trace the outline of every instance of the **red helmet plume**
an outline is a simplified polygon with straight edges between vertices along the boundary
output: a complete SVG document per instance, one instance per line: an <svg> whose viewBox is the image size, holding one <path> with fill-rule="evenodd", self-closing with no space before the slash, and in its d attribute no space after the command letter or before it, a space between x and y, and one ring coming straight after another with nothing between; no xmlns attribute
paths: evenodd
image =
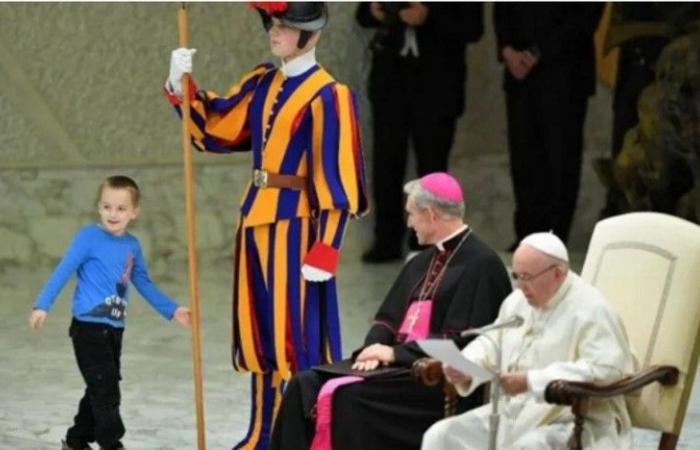
<svg viewBox="0 0 700 450"><path fill-rule="evenodd" d="M248 2L248 6L253 9L259 9L265 12L269 15L273 15L283 13L287 10L288 6L288 2L258 2L252 1Z"/></svg>

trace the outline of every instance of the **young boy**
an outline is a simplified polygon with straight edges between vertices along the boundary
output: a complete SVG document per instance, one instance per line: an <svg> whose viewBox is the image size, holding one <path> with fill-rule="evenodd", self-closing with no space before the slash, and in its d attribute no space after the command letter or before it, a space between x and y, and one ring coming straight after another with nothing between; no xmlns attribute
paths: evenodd
<svg viewBox="0 0 700 450"><path fill-rule="evenodd" d="M184 326L190 326L190 312L188 308L178 306L158 289L149 278L144 257L138 239L126 231L130 222L138 216L140 192L136 183L126 176L112 176L103 181L98 190L98 209L101 223L84 226L76 235L63 258L54 271L36 300L29 320L31 328L37 329L42 327L57 296L73 273L77 273L77 285L73 296L72 321L69 329L79 369L86 384L86 389L72 427L68 429L62 450L78 450L91 449L89 442L97 442L103 450L124 449L120 440L126 432L119 413L120 397L119 385L121 348L128 300L128 282L132 282L152 307L168 320L174 319Z"/></svg>
<svg viewBox="0 0 700 450"><path fill-rule="evenodd" d="M321 2L252 2L262 20L272 54L281 60L280 68L267 64L258 66L223 96L191 88L191 119L188 125L194 145L200 150L218 153L252 150L251 181L243 197L236 239L233 298L233 358L236 371L252 372L252 407L248 435L234 448L266 448L273 418L286 380L294 373L315 365L340 359L341 347L335 274L344 231L349 218L364 215L367 203L355 99L348 87L338 82L315 60L315 47L328 18L326 5ZM183 73L191 73L193 49L182 48L172 51L169 76L164 89L170 102L180 112Z"/></svg>

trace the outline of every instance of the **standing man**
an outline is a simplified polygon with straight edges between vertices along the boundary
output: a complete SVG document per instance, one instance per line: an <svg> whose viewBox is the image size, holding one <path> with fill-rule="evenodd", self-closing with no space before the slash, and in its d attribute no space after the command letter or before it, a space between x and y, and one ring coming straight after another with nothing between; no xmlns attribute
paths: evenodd
<svg viewBox="0 0 700 450"><path fill-rule="evenodd" d="M567 241L577 201L583 150L583 128L589 96L595 91L595 67L593 35L602 14L604 3L523 3L495 2L494 7L494 21L499 59L504 63L504 88L506 96L510 166L515 198L514 222L516 242L508 248L513 251L521 239L533 232L552 229L563 241Z"/></svg>
<svg viewBox="0 0 700 450"><path fill-rule="evenodd" d="M550 382L559 379L574 381L607 383L615 381L634 370L634 363L623 325L618 315L598 290L569 270L567 250L562 241L552 233L535 233L525 238L513 255L513 278L517 283L517 289L506 298L501 307L496 323L518 316L525 320L522 326L489 332L491 338L501 342L502 360L500 383L504 393L498 406L501 414L497 448L513 450L557 450L566 448L573 426L574 418L569 409L544 402L546 388ZM432 426L424 436L422 448L426 450L482 450L488 448L490 431L489 418L492 406L488 404L464 414L443 420ZM584 427L583 445L586 450L631 450L631 424L624 398L619 396L593 402ZM481 335L464 348L463 355L477 364L496 370L496 352L490 339ZM487 380L477 379L446 366L445 375L461 395L467 395Z"/></svg>
<svg viewBox="0 0 700 450"><path fill-rule="evenodd" d="M363 262L378 263L401 258L406 228L402 208L402 193L410 141L414 151L417 175L422 176L432 172L447 171L449 155L453 142L456 120L464 111L467 43L478 41L483 32L482 4L469 2L442 3L400 2L360 2L356 16L360 26L375 28L376 32L370 46L372 58L368 92L372 107L373 151L372 156L372 183L375 217L373 245L362 255ZM409 247L413 250L420 248L412 231Z"/></svg>
<svg viewBox="0 0 700 450"><path fill-rule="evenodd" d="M352 361L344 361L346 370L335 364L331 368L303 371L293 377L284 395L272 440L272 450L306 450L317 446L324 424L328 424L325 435L331 434L332 447L336 450L356 450L419 449L423 431L444 416L444 394L442 386L427 387L416 383L409 372L413 362L425 355L414 340L428 337L454 339L462 348L470 338L459 338L459 331L492 323L502 301L511 292L511 284L502 262L496 253L481 241L463 220L464 201L458 181L444 173L433 173L405 185L408 198L405 205L408 226L416 232L419 242L428 247L404 266L386 296L366 336L364 345L353 353ZM318 393L324 390L326 380L336 381L345 373L359 374L365 381L346 385L336 391L331 409L340 412L331 422L324 414L323 400L316 402ZM483 403L483 393L479 391L459 402L459 411L470 409Z"/></svg>
<svg viewBox="0 0 700 450"><path fill-rule="evenodd" d="M218 153L252 150L251 181L242 199L240 220L236 234L233 299L233 361L236 371L252 372L252 408L248 434L235 448L267 448L272 424L287 379L294 372L341 358L341 347L335 274L344 231L349 218L361 216L367 208L355 99L348 87L339 83L315 61L315 46L328 19L327 6L321 2L254 2L268 36L271 52L281 60L281 68L265 63L246 75L223 96L210 92L192 90L190 133L196 149ZM182 73L191 72L193 49L178 49L172 52L170 75L166 84L167 97L179 112Z"/></svg>

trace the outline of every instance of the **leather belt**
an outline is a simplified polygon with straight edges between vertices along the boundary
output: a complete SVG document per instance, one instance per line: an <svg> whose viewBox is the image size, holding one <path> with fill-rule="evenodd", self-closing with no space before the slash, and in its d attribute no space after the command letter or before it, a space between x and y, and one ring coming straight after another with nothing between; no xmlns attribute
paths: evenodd
<svg viewBox="0 0 700 450"><path fill-rule="evenodd" d="M259 188L287 188L299 190L305 190L307 186L307 177L292 175L287 175L272 173L265 170L255 169L253 171L253 185Z"/></svg>

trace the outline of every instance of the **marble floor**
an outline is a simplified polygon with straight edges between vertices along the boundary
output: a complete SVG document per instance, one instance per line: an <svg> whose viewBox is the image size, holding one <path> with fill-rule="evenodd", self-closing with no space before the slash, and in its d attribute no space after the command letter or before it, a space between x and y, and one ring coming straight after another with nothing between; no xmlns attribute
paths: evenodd
<svg viewBox="0 0 700 450"><path fill-rule="evenodd" d="M0 267L3 313L0 320L0 450L44 450L60 448L58 443L72 419L82 388L67 334L72 286L66 288L50 316L45 328L39 332L28 330L27 319L32 301L48 274L48 268ZM127 430L124 443L131 450L183 450L196 448L190 335L186 330L163 321L143 301L132 301L123 352L122 412ZM245 434L248 410L248 378L232 372L229 355L229 300L230 278L229 263L223 262L216 267L202 271L200 283L204 391L207 449L226 449ZM340 284L344 338L344 350L346 354L360 343L372 315L388 286L400 267L398 263L364 267L359 261L368 225L354 225L349 231L341 264ZM700 388L696 384L679 449L698 448L700 433ZM187 301L187 284L181 280L160 283L163 289L183 302ZM655 449L650 433L637 432L635 449ZM171 267L172 274L186 274L185 267Z"/></svg>

